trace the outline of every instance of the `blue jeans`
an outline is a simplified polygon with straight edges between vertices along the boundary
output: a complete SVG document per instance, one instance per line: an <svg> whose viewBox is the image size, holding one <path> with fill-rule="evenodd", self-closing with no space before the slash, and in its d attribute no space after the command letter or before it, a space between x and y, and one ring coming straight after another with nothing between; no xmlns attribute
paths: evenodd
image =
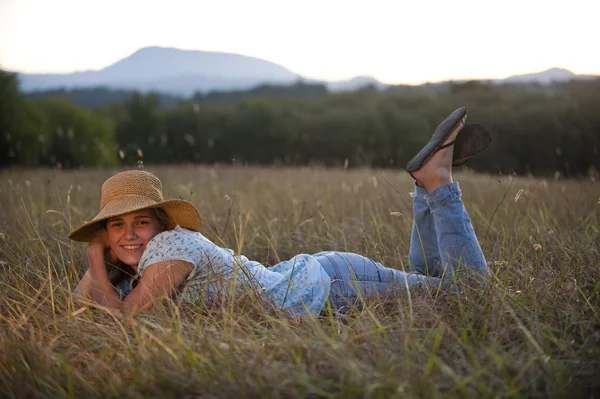
<svg viewBox="0 0 600 399"><path fill-rule="evenodd" d="M411 193L413 200L413 212L414 216L409 253L409 273L386 267L366 257L354 253L326 251L312 255L319 261L332 280L330 299L333 307L340 308L351 303L360 296L368 297L392 291L400 285L407 288L420 285L433 286L451 286L454 278L464 272L472 272L485 275L489 273L486 261L473 229L470 219L461 199L461 193L458 182L439 187L431 193L415 184L415 192Z"/></svg>

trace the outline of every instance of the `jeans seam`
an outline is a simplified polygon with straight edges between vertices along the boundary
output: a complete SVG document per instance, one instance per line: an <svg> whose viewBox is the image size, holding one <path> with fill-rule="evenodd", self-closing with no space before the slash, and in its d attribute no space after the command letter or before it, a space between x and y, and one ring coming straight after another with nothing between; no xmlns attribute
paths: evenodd
<svg viewBox="0 0 600 399"><path fill-rule="evenodd" d="M461 191L457 181L449 184L445 185L439 187L431 193L427 194L425 197L430 208L433 212L433 209L444 205L457 199L460 199L461 195Z"/></svg>
<svg viewBox="0 0 600 399"><path fill-rule="evenodd" d="M359 275L357 273L357 269L347 257L342 256L339 252L337 255L341 258L348 271L349 276L349 280L344 281L344 286L346 289L346 299L356 298L360 297L362 292L364 296L365 280L364 270L363 272L362 279L359 279ZM355 291L359 289L359 292ZM363 264L364 267L364 261Z"/></svg>

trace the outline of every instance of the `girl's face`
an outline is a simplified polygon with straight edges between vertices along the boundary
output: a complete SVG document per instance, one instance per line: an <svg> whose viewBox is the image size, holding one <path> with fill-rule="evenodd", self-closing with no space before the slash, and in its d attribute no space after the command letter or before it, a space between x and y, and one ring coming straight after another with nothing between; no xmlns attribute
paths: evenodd
<svg viewBox="0 0 600 399"><path fill-rule="evenodd" d="M107 221L106 228L108 234L110 246L120 261L132 267L136 270L139 262L148 242L156 235L164 230L153 209L147 209L128 213L124 215L111 218Z"/></svg>

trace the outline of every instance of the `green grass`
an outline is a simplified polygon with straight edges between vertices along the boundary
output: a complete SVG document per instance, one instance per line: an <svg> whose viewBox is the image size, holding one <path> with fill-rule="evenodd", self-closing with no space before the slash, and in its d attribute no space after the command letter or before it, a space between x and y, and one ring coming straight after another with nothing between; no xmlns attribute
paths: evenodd
<svg viewBox="0 0 600 399"><path fill-rule="evenodd" d="M113 172L106 170L71 171L15 170L0 173L0 397L180 397L522 397L590 397L600 392L600 184L588 181L561 181L458 174L466 205L494 275L492 283L484 287L465 287L460 296L450 292L400 291L396 299L373 299L346 314L326 314L318 319L293 320L249 297L214 307L167 303L164 311L127 318L104 309L75 306L69 294L85 270L85 245L70 242L66 237L71 227L91 218L98 210L101 183ZM412 211L410 200L411 180L405 173L392 171L205 167L163 167L147 169L163 179L165 197L188 199L198 206L204 221L203 234L215 242L271 266L296 254L341 249L363 254L394 268L406 269Z"/></svg>

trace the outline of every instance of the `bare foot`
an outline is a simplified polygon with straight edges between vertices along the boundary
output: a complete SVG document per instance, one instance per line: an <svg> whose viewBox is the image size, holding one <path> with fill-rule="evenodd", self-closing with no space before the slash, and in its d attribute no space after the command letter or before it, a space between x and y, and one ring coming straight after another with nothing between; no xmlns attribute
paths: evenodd
<svg viewBox="0 0 600 399"><path fill-rule="evenodd" d="M425 188L428 192L432 192L437 188L443 185L448 184L453 182L452 177L452 166L454 145L449 146L437 151L431 156L419 170L412 172L412 174L417 181L418 185ZM465 117L458 125L447 138L443 144L449 143L455 140L457 135L465 124Z"/></svg>

